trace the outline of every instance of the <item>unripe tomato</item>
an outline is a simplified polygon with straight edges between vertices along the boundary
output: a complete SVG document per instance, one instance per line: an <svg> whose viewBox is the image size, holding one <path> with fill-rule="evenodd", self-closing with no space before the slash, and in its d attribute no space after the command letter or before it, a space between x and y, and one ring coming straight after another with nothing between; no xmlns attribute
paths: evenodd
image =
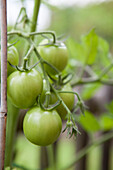
<svg viewBox="0 0 113 170"><path fill-rule="evenodd" d="M59 93L60 96L66 105L71 111L74 105L75 97L74 99L74 94L70 93ZM67 112L63 105L61 103L56 109L59 114L63 120L64 118L65 120L65 117L67 113ZM54 93L52 91L52 94L50 98L50 102L51 104L55 103L58 99ZM72 89L70 85L71 84L67 84L60 90L63 91L72 91Z"/></svg>
<svg viewBox="0 0 113 170"><path fill-rule="evenodd" d="M7 83L7 92L10 99L13 104L18 108L25 109L31 107L36 101L36 97L42 92L43 86L43 82L42 78L40 74L37 70L33 69L32 70L23 72L17 71L13 72L8 78Z"/></svg>
<svg viewBox="0 0 113 170"><path fill-rule="evenodd" d="M42 146L46 146L51 144L55 142L58 138L61 132L62 126L62 122L60 117L56 111L56 110L49 111L45 111L40 108L41 107L34 106L36 107L31 108L26 114L24 119L23 126L24 133L27 139L34 144Z"/></svg>
<svg viewBox="0 0 113 170"><path fill-rule="evenodd" d="M17 66L19 63L19 55L17 49L13 46L12 46L8 48L7 55L7 61L9 61L12 65ZM7 75L9 76L12 72L16 71L16 69L12 67L8 62L7 64ZM1 51L0 53L0 68L1 66Z"/></svg>
<svg viewBox="0 0 113 170"><path fill-rule="evenodd" d="M40 54L42 58L52 65L61 72L63 71L67 64L68 60L68 52L66 46L62 43L61 42L60 46L52 45L39 46L38 49ZM48 73L53 75L57 74L57 72L53 70L50 66L46 65L45 64L45 68ZM48 40L43 40L40 44L40 45L43 44L47 44L48 42Z"/></svg>

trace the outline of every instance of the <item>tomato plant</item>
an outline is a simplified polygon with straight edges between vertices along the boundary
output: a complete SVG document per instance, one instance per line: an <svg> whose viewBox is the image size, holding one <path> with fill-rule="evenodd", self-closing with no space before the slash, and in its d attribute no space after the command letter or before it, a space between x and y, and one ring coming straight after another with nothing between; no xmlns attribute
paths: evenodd
<svg viewBox="0 0 113 170"><path fill-rule="evenodd" d="M36 98L41 92L43 87L43 83L42 78L39 72L34 69L33 69L29 71L20 72L22 71L17 71L11 74L8 78L7 83L7 87L8 95L11 100L11 101L16 107L25 109L30 107L35 103L36 99Z"/></svg>
<svg viewBox="0 0 113 170"><path fill-rule="evenodd" d="M24 133L27 139L31 142L37 145L44 146L51 144L56 141L60 134L62 127L62 122L60 117L56 111L55 110L49 111L45 111L40 108L40 107L34 106L36 107L31 108L26 114L24 119L23 126Z"/></svg>
<svg viewBox="0 0 113 170"><path fill-rule="evenodd" d="M86 35L81 37L81 43L78 42L70 37L67 41L63 36L56 37L56 33L52 31L36 31L37 18L41 1L35 0L33 17L29 19L27 15L26 8L22 7L16 21L12 31L8 32L8 40L12 42L16 40L20 42L19 45L21 50L20 61L19 60L19 56L17 50L13 46L8 49L8 60L4 62L5 56L2 63L2 64L6 63L6 67L8 64L8 72L7 89L8 95L10 99L8 107L8 112L7 137L11 138L6 142L6 159L6 166L12 166L12 150L14 134L14 128L13 128L18 117L18 108L25 109L30 108L25 115L23 125L23 130L26 137L31 143L42 146L46 146L55 142L58 138L61 132L62 126L62 119L66 120L65 126L63 132L67 131L67 135L70 139L74 135L76 137L79 130L76 123L81 125L86 131L109 130L112 128L113 120L111 116L112 110L112 105L111 103L109 115L104 115L99 122L89 111L84 110L88 108L82 100L83 96L87 100L93 96L96 89L102 84L113 85L112 78L112 70L113 64L111 61L111 57L109 54L109 45L95 33L95 29L93 29ZM57 156L54 163L54 156L51 150L47 149L48 157L48 169L61 169L57 160ZM74 162L67 164L67 168L72 168L75 162L82 158L93 145L89 145L85 150L81 151L82 155L78 154L78 156ZM82 92L82 99L77 92L72 90L72 86L74 88L79 85L84 85L83 90L78 88L78 92L84 91L84 96ZM24 169L40 169L41 167L31 168L29 166ZM41 43L37 44L40 42L40 37L45 39ZM38 61L33 61L33 57L37 57ZM20 67L13 67L10 65L18 66L18 62ZM66 40L67 48L64 43L62 43ZM85 116L81 116L80 112L86 115ZM93 84L98 83L99 85L92 86ZM75 95L78 101L75 103ZM3 94L5 90L1 88ZM2 69L2 73L6 69ZM90 88L86 85L90 84ZM4 115L7 108L3 112ZM17 68L18 72L14 69ZM34 69L35 67L39 72ZM58 145L54 148L57 149ZM53 39L50 39L51 35ZM2 77L7 77L7 75ZM66 155L63 150L64 155ZM20 169L23 169L21 166ZM4 83L1 87L3 87ZM102 139L100 139L101 143ZM13 160L14 164L15 160Z"/></svg>
<svg viewBox="0 0 113 170"><path fill-rule="evenodd" d="M52 65L59 71L61 71L59 72L63 71L67 64L68 60L68 52L66 47L64 43L57 44L51 45L47 45L41 46L43 44L47 44L48 42L47 40L43 40L40 44L41 45L38 48L40 54L43 59ZM52 68L46 64L45 66L46 70L49 74L57 74L57 72Z"/></svg>
<svg viewBox="0 0 113 170"><path fill-rule="evenodd" d="M7 63L7 72L8 76L13 72L17 70L10 65L11 64L15 66L17 66L19 63L19 55L17 50L16 47L12 46L8 48L7 55L7 61L10 63ZM1 54L0 56L0 68L1 66Z"/></svg>

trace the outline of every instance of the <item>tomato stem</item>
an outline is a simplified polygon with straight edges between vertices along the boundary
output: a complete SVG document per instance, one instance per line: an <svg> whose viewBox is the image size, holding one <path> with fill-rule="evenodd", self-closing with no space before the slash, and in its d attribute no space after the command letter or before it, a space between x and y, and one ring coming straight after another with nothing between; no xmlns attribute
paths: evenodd
<svg viewBox="0 0 113 170"><path fill-rule="evenodd" d="M46 64L54 70L55 70L55 71L59 76L60 73L58 69L46 61L44 59L43 63Z"/></svg>
<svg viewBox="0 0 113 170"><path fill-rule="evenodd" d="M79 132L76 127L75 121L71 112L62 99L58 93L60 93L51 85L52 90L53 90L57 97L59 99L66 110L67 112L67 117L66 115L67 119L67 122L66 129L70 128L75 129L76 129L76 132ZM78 99L79 101L80 99L79 95L75 92L75 95L77 95ZM74 92L69 91L69 94L70 93L74 93ZM71 126L69 128L68 125L70 125L71 122ZM68 93L67 91L63 91L67 93Z"/></svg>
<svg viewBox="0 0 113 170"><path fill-rule="evenodd" d="M28 70L27 65L29 57L34 48L32 44L26 55L24 58L23 68L24 70Z"/></svg>
<svg viewBox="0 0 113 170"><path fill-rule="evenodd" d="M43 31L41 32L32 32L28 35L32 36L37 35L42 35L43 37L44 34L48 34L52 35L53 39L53 44L57 43L56 42L56 36L54 32L52 31ZM52 45L52 44L51 43L51 45Z"/></svg>
<svg viewBox="0 0 113 170"><path fill-rule="evenodd" d="M67 118L68 116L68 121L72 120L71 119L71 112L62 99L58 93L58 91L51 85L52 90L53 90L57 97L61 102L66 110L68 115Z"/></svg>
<svg viewBox="0 0 113 170"><path fill-rule="evenodd" d="M78 101L80 101L81 103L81 99L78 93L73 91L58 91L58 93L71 93L77 96Z"/></svg>
<svg viewBox="0 0 113 170"><path fill-rule="evenodd" d="M59 100L55 103L46 107L42 104L41 97L40 96L38 97L39 101L38 103L43 110L47 110L50 111L56 109L61 103L61 101Z"/></svg>
<svg viewBox="0 0 113 170"><path fill-rule="evenodd" d="M25 25L26 21L29 21L27 14L26 9L27 8L23 7L21 8L15 23L14 28L15 30L17 26L17 25L22 22L24 22L24 23ZM20 20L20 18L21 18L21 19ZM24 21L23 20L24 18Z"/></svg>

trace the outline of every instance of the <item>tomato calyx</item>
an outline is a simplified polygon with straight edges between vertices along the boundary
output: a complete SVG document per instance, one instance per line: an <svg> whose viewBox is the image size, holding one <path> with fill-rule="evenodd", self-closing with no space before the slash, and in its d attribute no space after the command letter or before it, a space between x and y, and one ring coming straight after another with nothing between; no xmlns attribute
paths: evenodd
<svg viewBox="0 0 113 170"><path fill-rule="evenodd" d="M63 77L62 78L62 84L64 85L70 82L73 76L70 72L69 74L68 74Z"/></svg>
<svg viewBox="0 0 113 170"><path fill-rule="evenodd" d="M59 47L64 47L64 45L63 41L59 41L59 40L55 38L54 42L53 39L51 39L48 37L44 35L42 35L45 39L46 41L47 39L47 43L44 42L43 44L39 44L39 46L45 46L52 47L50 46Z"/></svg>
<svg viewBox="0 0 113 170"><path fill-rule="evenodd" d="M80 135L80 133L77 126L76 125L76 124L71 121L67 121L66 126L62 132L63 134L67 129L67 137L71 138L72 136L76 137L79 132Z"/></svg>
<svg viewBox="0 0 113 170"><path fill-rule="evenodd" d="M53 81L53 86L57 89L61 89L61 87L67 84L71 81L72 77L72 74L70 73L62 77L61 74L57 75L57 77L52 77L52 76L48 74L49 78Z"/></svg>
<svg viewBox="0 0 113 170"><path fill-rule="evenodd" d="M11 67L12 67L21 72L29 71L36 67L40 62L41 61L39 61L30 67L28 68L24 68L13 65L8 61L7 61Z"/></svg>
<svg viewBox="0 0 113 170"><path fill-rule="evenodd" d="M77 101L77 103L73 109L73 113L77 112L77 111L79 108L81 112L84 116L85 114L85 110L89 108L84 104L85 103L81 100L79 101Z"/></svg>

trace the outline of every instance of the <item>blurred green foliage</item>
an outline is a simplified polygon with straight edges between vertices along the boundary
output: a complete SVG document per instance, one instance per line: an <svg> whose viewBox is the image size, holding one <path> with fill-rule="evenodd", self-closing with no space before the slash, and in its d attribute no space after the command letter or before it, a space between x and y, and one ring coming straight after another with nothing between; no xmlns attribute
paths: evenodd
<svg viewBox="0 0 113 170"><path fill-rule="evenodd" d="M79 118L78 122L82 125L83 129L84 129L89 132L95 132L100 130L100 125L98 121L93 114L92 115L89 111L85 111L85 117L84 115L80 115Z"/></svg>
<svg viewBox="0 0 113 170"><path fill-rule="evenodd" d="M86 34L90 29L95 28L97 33L101 36L103 37L110 42L112 42L113 36L112 32L113 28L112 15L113 17L113 9L112 11L113 2L111 1L106 1L106 2L90 5L87 6L83 8L83 7L80 8L76 6L71 7L62 9L54 8L53 12L51 25L51 29L56 31L58 34L62 34L67 33L71 36L77 39L83 34Z"/></svg>
<svg viewBox="0 0 113 170"><path fill-rule="evenodd" d="M34 170L38 168L36 167L40 167L40 147L32 144L33 143L30 143L22 134L18 136L15 148L16 154L16 156L14 160L14 165L18 165L22 167L26 167L25 168Z"/></svg>

